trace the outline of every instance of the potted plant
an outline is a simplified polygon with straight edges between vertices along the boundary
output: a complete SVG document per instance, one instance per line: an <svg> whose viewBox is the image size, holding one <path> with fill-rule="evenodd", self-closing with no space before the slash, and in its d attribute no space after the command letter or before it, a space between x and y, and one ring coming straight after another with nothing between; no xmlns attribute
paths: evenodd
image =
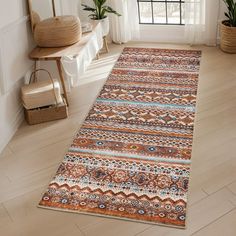
<svg viewBox="0 0 236 236"><path fill-rule="evenodd" d="M227 7L228 12L225 12L225 16L227 17L227 20L222 21L220 29L221 33L221 42L220 44L221 48L224 52L231 53L236 53L236 0L223 0L225 3Z"/></svg>
<svg viewBox="0 0 236 236"><path fill-rule="evenodd" d="M122 16L109 6L105 5L107 1L108 0L93 0L94 5L93 7L83 4L81 5L84 7L83 10L92 12L93 13L88 16L93 20L96 20L101 22L103 30L103 36L106 36L109 32L109 20L107 16L107 13L112 13L117 15L118 16Z"/></svg>

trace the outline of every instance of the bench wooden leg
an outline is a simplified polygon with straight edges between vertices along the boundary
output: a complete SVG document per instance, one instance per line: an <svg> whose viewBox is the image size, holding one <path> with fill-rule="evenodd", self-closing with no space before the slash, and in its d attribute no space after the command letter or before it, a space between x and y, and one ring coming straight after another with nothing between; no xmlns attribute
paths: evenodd
<svg viewBox="0 0 236 236"><path fill-rule="evenodd" d="M62 85L64 95L67 105L68 107L69 105L68 98L66 89L65 85L65 81L64 80L62 68L60 59L57 59L56 61L59 74L61 83Z"/></svg>
<svg viewBox="0 0 236 236"><path fill-rule="evenodd" d="M105 35L103 38L105 48L107 53L109 53L108 42L107 41L107 37Z"/></svg>
<svg viewBox="0 0 236 236"><path fill-rule="evenodd" d="M34 73L33 78L30 79L29 84L34 83L37 81L37 77L36 73ZM37 60L35 60L34 63L34 71L38 70L37 69Z"/></svg>

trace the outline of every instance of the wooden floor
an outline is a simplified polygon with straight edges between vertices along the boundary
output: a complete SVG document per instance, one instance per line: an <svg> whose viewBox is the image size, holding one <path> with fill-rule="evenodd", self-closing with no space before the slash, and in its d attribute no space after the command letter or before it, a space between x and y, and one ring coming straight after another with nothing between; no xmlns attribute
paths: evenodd
<svg viewBox="0 0 236 236"><path fill-rule="evenodd" d="M105 54L97 61L93 62L85 76L81 77L80 86L74 89L70 95L70 115L68 119L29 127L24 122L21 127L0 157L0 236L7 236L119 236L171 236L191 236L236 236L236 122L236 55L223 54L218 48L199 47L203 52L201 68L194 143L189 204L186 230L182 230L171 228L84 215L51 211L37 208L37 204L51 179L54 175L76 132L82 123L121 51L123 46L119 45L112 45L110 54ZM129 46L136 46L170 48L188 48L188 46L156 44L129 44Z"/></svg>

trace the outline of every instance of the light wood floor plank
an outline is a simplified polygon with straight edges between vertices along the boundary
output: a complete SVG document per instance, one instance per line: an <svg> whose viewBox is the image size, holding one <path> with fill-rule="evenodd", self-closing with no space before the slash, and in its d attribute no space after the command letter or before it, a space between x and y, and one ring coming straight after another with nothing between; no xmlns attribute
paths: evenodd
<svg viewBox="0 0 236 236"><path fill-rule="evenodd" d="M231 199L231 201L236 207L236 181L227 186L230 191L235 195L235 197Z"/></svg>
<svg viewBox="0 0 236 236"><path fill-rule="evenodd" d="M189 236L200 229L213 222L220 217L224 215L234 209L236 207L229 201L232 197L232 193L225 188L215 194L211 195L197 203L189 207L188 212L187 226L186 230L180 230L172 228L164 227L163 228L157 227L152 227L149 229L138 235L141 236L154 236L158 235L167 236Z"/></svg>
<svg viewBox="0 0 236 236"><path fill-rule="evenodd" d="M49 182L53 177L53 176L57 169L58 165L54 165L54 166L42 170L30 175L22 177L17 180L12 181L10 184L3 186L0 187L5 189L3 190L0 196L0 201L1 203L5 203L5 202L18 197L21 198L21 196L36 189L40 188L49 184Z"/></svg>
<svg viewBox="0 0 236 236"><path fill-rule="evenodd" d="M193 236L205 236L203 235L210 236L223 236L221 235L229 236L233 236L235 235L236 219L236 209L234 210L222 217L217 220L211 224L205 227L201 230L192 235Z"/></svg>
<svg viewBox="0 0 236 236"><path fill-rule="evenodd" d="M20 151L11 155L6 158L0 159L0 167L1 173L5 174L11 181L19 180L22 177L35 174L35 172L45 169L55 164L59 164L63 159L63 157L67 150L72 140L73 139L69 138L56 143L45 147L38 150L39 151L31 152Z"/></svg>
<svg viewBox="0 0 236 236"><path fill-rule="evenodd" d="M0 154L0 159L4 157L12 154L12 152L8 146L6 146L2 152Z"/></svg>
<svg viewBox="0 0 236 236"><path fill-rule="evenodd" d="M236 195L236 181L232 183L227 187Z"/></svg>
<svg viewBox="0 0 236 236"><path fill-rule="evenodd" d="M145 224L129 222L127 221L123 221L111 219L106 219L105 221L85 228L83 230L86 236L93 236L97 235L108 236L116 235L129 236L133 236L137 234L138 232L143 231L148 228L149 228L149 225Z"/></svg>
<svg viewBox="0 0 236 236"><path fill-rule="evenodd" d="M3 205L4 204L0 204L0 230L2 226L3 227L4 225L12 223L12 218L11 220L10 216L7 211Z"/></svg>

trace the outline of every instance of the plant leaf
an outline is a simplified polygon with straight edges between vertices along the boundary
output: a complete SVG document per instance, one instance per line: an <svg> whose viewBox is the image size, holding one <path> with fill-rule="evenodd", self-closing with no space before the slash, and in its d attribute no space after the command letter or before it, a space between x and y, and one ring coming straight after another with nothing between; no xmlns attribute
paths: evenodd
<svg viewBox="0 0 236 236"><path fill-rule="evenodd" d="M104 7L101 12L101 19L105 18L106 10Z"/></svg>
<svg viewBox="0 0 236 236"><path fill-rule="evenodd" d="M234 13L233 11L234 15L233 13L233 19L232 26L235 27L236 27L236 3L234 3Z"/></svg>
<svg viewBox="0 0 236 236"><path fill-rule="evenodd" d="M96 11L96 9L84 4L81 5L84 7L83 10L88 11Z"/></svg>
<svg viewBox="0 0 236 236"><path fill-rule="evenodd" d="M89 15L88 16L88 17L92 17L92 19L97 19L97 14L91 14Z"/></svg>
<svg viewBox="0 0 236 236"><path fill-rule="evenodd" d="M223 0L226 5L228 12L225 12L225 16L227 17L229 22L231 26L235 27L236 25L236 4L235 0Z"/></svg>
<svg viewBox="0 0 236 236"><path fill-rule="evenodd" d="M104 10L105 8L107 12L110 13L117 14L115 15L121 16L121 14L120 14L110 7L108 6L104 6Z"/></svg>
<svg viewBox="0 0 236 236"><path fill-rule="evenodd" d="M116 16L121 16L120 14L110 7L108 6L104 6L104 4L108 1L106 0L93 0L94 6L95 7L91 7L87 5L83 4L81 5L85 8L83 10L87 11L91 11L95 13L88 16L91 17L94 19L101 19L106 18L106 13L112 13L118 15ZM230 1L228 0L223 0L226 1Z"/></svg>

